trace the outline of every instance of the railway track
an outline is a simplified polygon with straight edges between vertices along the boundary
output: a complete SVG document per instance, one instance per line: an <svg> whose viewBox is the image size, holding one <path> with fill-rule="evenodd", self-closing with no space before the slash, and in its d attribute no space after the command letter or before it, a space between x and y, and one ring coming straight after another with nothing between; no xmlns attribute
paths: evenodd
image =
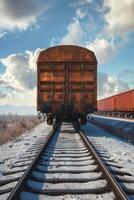
<svg viewBox="0 0 134 200"><path fill-rule="evenodd" d="M106 156L104 151L97 146L97 144L93 146L89 140L85 136L82 132L75 129L73 125L64 123L52 131L40 151L36 149L30 149L33 153L39 151L34 159L32 153L31 155L32 162L29 166L27 170L23 163L25 160L27 165L26 157L22 157L21 163L16 163L16 165L22 166L20 171L15 170L15 176L13 176L13 173L7 173L7 176L9 176L7 183L9 184L16 185L12 191L10 190L5 190L5 195L8 194L8 200L43 199L93 199L91 200L100 199L114 199L123 200L132 198L134 194L134 190L126 184L133 184L134 182L129 173L121 171L121 166L114 162L107 156ZM21 178L20 177L22 170L25 172ZM16 184L16 182L19 178L19 182Z"/></svg>

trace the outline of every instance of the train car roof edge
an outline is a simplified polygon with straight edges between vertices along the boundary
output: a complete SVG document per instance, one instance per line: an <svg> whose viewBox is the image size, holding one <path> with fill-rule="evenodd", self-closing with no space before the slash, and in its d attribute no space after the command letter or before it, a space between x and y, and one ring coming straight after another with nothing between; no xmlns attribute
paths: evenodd
<svg viewBox="0 0 134 200"><path fill-rule="evenodd" d="M57 55L59 52L63 54L65 54L65 52L63 52L63 50L68 51L68 50L72 50L74 53L74 50L79 50L77 49L81 50L82 54L87 55L91 55L90 56L90 58L87 56L87 58L83 57L82 61L81 59L80 61L80 55L79 57L76 53L75 56L77 58L79 59L74 59L74 62L78 61L77 62L84 61L85 58L85 62L95 62L97 65L97 62L98 64L97 59L94 53L94 52L84 47L79 46L75 45L59 45L57 46L50 47L46 49L45 49L40 52L38 57L37 60L37 65L38 63L47 62L62 62L62 60L60 61L56 60L57 56L58 57ZM66 58L63 59L63 62L65 62L69 61L67 55L68 54L62 56ZM53 51L56 53L52 55L51 52ZM82 55L81 56L82 58ZM93 60L90 60L91 59Z"/></svg>
<svg viewBox="0 0 134 200"><path fill-rule="evenodd" d="M106 99L120 95L134 91L134 89L132 89L127 91L126 91L115 94L101 99L96 100L99 101L97 102L102 101Z"/></svg>

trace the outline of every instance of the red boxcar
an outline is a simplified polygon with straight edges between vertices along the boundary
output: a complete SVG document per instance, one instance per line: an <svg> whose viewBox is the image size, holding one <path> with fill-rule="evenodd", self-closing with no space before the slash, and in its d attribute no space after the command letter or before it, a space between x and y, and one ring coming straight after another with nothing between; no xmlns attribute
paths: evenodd
<svg viewBox="0 0 134 200"><path fill-rule="evenodd" d="M127 111L125 112L130 111L134 111L134 90L131 90L123 93L121 93L117 95L115 95L116 109L116 111Z"/></svg>
<svg viewBox="0 0 134 200"><path fill-rule="evenodd" d="M134 90L129 90L131 91L124 92L110 97L99 100L98 99L97 105L98 111L103 112L109 113L120 114L123 116L127 115L129 116L133 116L134 114Z"/></svg>
<svg viewBox="0 0 134 200"><path fill-rule="evenodd" d="M100 100L98 100L97 105L98 111L114 111L115 109L115 101L114 96L110 96L112 97L105 98Z"/></svg>

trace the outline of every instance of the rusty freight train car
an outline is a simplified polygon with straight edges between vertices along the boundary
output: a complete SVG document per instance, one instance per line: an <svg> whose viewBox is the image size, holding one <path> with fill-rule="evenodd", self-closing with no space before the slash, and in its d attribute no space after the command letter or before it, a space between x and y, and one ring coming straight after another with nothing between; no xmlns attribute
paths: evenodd
<svg viewBox="0 0 134 200"><path fill-rule="evenodd" d="M131 90L115 95L99 100L98 101L97 103L98 111L99 114L111 115L116 116L116 115L121 116L128 116L134 117L134 89L132 90Z"/></svg>
<svg viewBox="0 0 134 200"><path fill-rule="evenodd" d="M115 97L114 96L110 96L110 97L105 98L97 101L97 105L98 111L105 111L103 112L107 111L110 111L115 109Z"/></svg>
<svg viewBox="0 0 134 200"><path fill-rule="evenodd" d="M77 120L81 121L82 125L86 123L86 115L96 110L97 108L97 61L95 56L93 52L85 48L77 46L71 45L62 45L60 46L51 47L45 50L41 51L38 57L37 62L37 110L39 115L45 113L47 116L47 120L48 124L52 124L55 117L56 121L62 120L71 120L69 121Z"/></svg>

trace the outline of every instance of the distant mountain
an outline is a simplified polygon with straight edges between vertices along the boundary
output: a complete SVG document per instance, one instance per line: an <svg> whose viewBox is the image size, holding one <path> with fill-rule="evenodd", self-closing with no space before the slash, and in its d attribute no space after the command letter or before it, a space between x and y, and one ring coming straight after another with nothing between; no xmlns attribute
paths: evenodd
<svg viewBox="0 0 134 200"><path fill-rule="evenodd" d="M0 105L0 115L3 114L10 114L8 113L12 114L27 115L37 115L37 112L35 107L31 106L21 106L11 105L5 104L7 105Z"/></svg>

